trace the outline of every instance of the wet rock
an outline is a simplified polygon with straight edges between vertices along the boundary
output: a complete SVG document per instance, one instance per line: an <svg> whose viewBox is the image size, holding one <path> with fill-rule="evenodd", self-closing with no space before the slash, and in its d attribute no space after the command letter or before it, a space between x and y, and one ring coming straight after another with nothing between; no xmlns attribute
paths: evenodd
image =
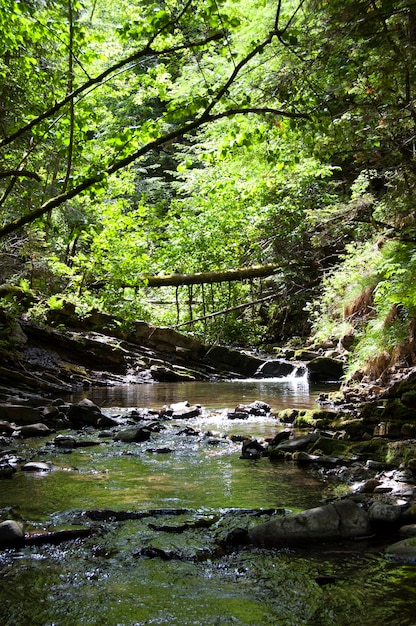
<svg viewBox="0 0 416 626"><path fill-rule="evenodd" d="M250 415L249 412L245 411L241 411L235 410L237 411L233 411L227 412L227 418L231 420L244 420L248 419Z"/></svg>
<svg viewBox="0 0 416 626"><path fill-rule="evenodd" d="M49 544L58 544L60 543L90 536L93 530L89 528L83 528L81 529L63 529L52 531L39 531L30 533L25 536L25 544L30 545L36 545L48 543Z"/></svg>
<svg viewBox="0 0 416 626"><path fill-rule="evenodd" d="M367 535L371 532L368 515L359 505L350 500L342 500L326 505L307 510L301 513L285 516L259 525L249 530L249 541L256 546L272 548L333 539L358 537Z"/></svg>
<svg viewBox="0 0 416 626"><path fill-rule="evenodd" d="M67 435L59 435L53 440L53 444L59 448L72 449L76 447L76 440L73 436Z"/></svg>
<svg viewBox="0 0 416 626"><path fill-rule="evenodd" d="M297 465L307 465L314 464L320 466L334 466L342 464L344 461L336 457L325 455L314 454L310 454L304 451L299 451L294 453L293 458Z"/></svg>
<svg viewBox="0 0 416 626"><path fill-rule="evenodd" d="M37 437L42 437L47 436L53 431L49 427L42 423L31 424L22 426L16 431L20 437L24 438Z"/></svg>
<svg viewBox="0 0 416 626"><path fill-rule="evenodd" d="M97 427L101 429L101 428L105 429L107 428L116 427L119 425L116 419L113 418L105 415L101 415L97 420Z"/></svg>
<svg viewBox="0 0 416 626"><path fill-rule="evenodd" d="M152 365L150 368L150 373L153 379L159 382L171 382L192 381L196 380L194 376L188 372L183 368L175 367L170 368L170 367L159 365Z"/></svg>
<svg viewBox="0 0 416 626"><path fill-rule="evenodd" d="M176 410L175 409L171 415L172 419L191 419L200 416L202 411L200 406L192 406L190 407L185 407L181 409Z"/></svg>
<svg viewBox="0 0 416 626"><path fill-rule="evenodd" d="M16 428L14 425L7 421L1 420L0 423L0 433L5 434L3 435L8 435L12 434L15 430Z"/></svg>
<svg viewBox="0 0 416 626"><path fill-rule="evenodd" d="M290 375L299 368L298 366L289 361L282 359L272 359L262 363L255 373L255 378L274 377L285 377Z"/></svg>
<svg viewBox="0 0 416 626"><path fill-rule="evenodd" d="M316 433L310 433L306 435L301 437L297 437L280 443L274 448L270 451L271 455L274 450L278 452L294 452L304 450L312 443L318 440L320 434Z"/></svg>
<svg viewBox="0 0 416 626"><path fill-rule="evenodd" d="M307 364L310 380L317 382L322 382L339 381L344 374L344 362L338 359L322 356L314 359Z"/></svg>
<svg viewBox="0 0 416 626"><path fill-rule="evenodd" d="M12 477L16 470L13 466L6 462L0 462L0 479L8 478Z"/></svg>
<svg viewBox="0 0 416 626"><path fill-rule="evenodd" d="M28 462L23 465L21 469L26 472L47 472L51 471L51 467L49 464L42 462Z"/></svg>
<svg viewBox="0 0 416 626"><path fill-rule="evenodd" d="M89 399L84 399L79 402L70 406L68 410L68 418L72 424L76 427L87 425L97 427L99 418L104 417L99 407Z"/></svg>
<svg viewBox="0 0 416 626"><path fill-rule="evenodd" d="M257 400L252 403L247 405L241 404L236 407L234 413L235 415L246 414L246 416L252 415L257 416L265 416L271 413L271 407L267 403ZM231 419L233 414L229 413L227 418Z"/></svg>
<svg viewBox="0 0 416 626"><path fill-rule="evenodd" d="M186 427L178 432L179 435L192 436L199 436L200 434L200 432L191 427Z"/></svg>
<svg viewBox="0 0 416 626"><path fill-rule="evenodd" d="M269 446L276 446L284 441L288 440L292 434L292 430L288 429L284 429L275 435L273 439L269 442Z"/></svg>
<svg viewBox="0 0 416 626"><path fill-rule="evenodd" d="M167 447L162 447L160 448L150 448L146 449L147 454L148 453L157 454L168 454L173 452L175 451L171 448Z"/></svg>
<svg viewBox="0 0 416 626"><path fill-rule="evenodd" d="M24 535L23 528L22 524L14 520L6 520L0 523L0 545L5 546L9 545L13 545L17 543L22 543L24 539Z"/></svg>
<svg viewBox="0 0 416 626"><path fill-rule="evenodd" d="M130 428L127 428L120 431L115 435L114 440L119 441L125 443L137 443L144 442L149 440L151 436L151 432L147 428L141 427L134 427Z"/></svg>
<svg viewBox="0 0 416 626"><path fill-rule="evenodd" d="M265 447L258 442L256 438L248 441L244 441L242 445L242 453L240 457L242 459L249 459L253 460L258 459L262 457L266 451Z"/></svg>

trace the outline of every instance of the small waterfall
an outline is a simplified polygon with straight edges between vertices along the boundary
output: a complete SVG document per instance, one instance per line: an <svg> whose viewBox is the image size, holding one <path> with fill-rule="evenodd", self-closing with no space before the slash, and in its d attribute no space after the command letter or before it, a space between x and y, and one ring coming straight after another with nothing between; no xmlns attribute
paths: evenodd
<svg viewBox="0 0 416 626"><path fill-rule="evenodd" d="M307 375L307 367L302 363L296 363L282 359L270 359L261 364L253 376L256 378L288 378L292 379L303 378Z"/></svg>

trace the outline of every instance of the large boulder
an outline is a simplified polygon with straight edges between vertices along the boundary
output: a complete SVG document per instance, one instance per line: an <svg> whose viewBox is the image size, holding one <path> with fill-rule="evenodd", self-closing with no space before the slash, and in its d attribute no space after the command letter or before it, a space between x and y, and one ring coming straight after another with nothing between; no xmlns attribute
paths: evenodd
<svg viewBox="0 0 416 626"><path fill-rule="evenodd" d="M351 538L369 535L371 531L368 515L358 504L350 500L341 500L336 502L299 513L278 518L257 526L250 530L248 536L249 542L257 546L270 548L345 538Z"/></svg>
<svg viewBox="0 0 416 626"><path fill-rule="evenodd" d="M314 359L307 364L307 367L309 375L309 379L314 382L323 382L340 381L344 373L344 361L330 357L321 356Z"/></svg>
<svg viewBox="0 0 416 626"><path fill-rule="evenodd" d="M74 427L78 427L86 425L97 427L99 419L103 417L103 415L100 408L89 399L82 399L80 402L70 405L67 416Z"/></svg>

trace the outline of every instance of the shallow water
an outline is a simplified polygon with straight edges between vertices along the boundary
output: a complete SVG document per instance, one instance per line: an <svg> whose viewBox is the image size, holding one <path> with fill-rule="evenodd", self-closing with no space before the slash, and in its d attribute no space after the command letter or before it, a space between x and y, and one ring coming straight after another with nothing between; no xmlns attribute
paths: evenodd
<svg viewBox="0 0 416 626"><path fill-rule="evenodd" d="M48 444L48 440L29 440L19 447L19 453L27 459L51 461L54 470L45 474L16 473L12 479L0 482L0 504L4 517L23 518L31 529L88 526L93 531L90 538L65 542L59 546L41 545L0 552L0 613L4 626L146 625L155 624L186 626L240 625L325 626L414 624L416 607L416 568L387 562L380 547L359 542L294 550L268 551L245 549L232 552L219 549L220 541L233 527L247 528L271 517L261 509L289 509L295 511L318 505L325 487L313 473L288 463L271 463L266 457L256 461L239 459L241 444L231 442L226 434L247 434L260 438L272 435L281 427L273 416L229 421L222 408L261 399L277 410L288 406L309 409L322 389L310 389L306 381L240 381L236 383L194 383L142 385L125 388L93 390L88 396L103 407L106 413L125 419L131 407L154 407L185 400L208 407L201 419L164 423L165 429L143 444L124 444L97 438L97 432L86 430L76 436L101 442L97 446L79 448L68 454ZM93 519L86 510L109 509L147 515L139 520ZM199 436L180 434L187 425L201 432Z"/></svg>
<svg viewBox="0 0 416 626"><path fill-rule="evenodd" d="M248 404L256 400L261 400L269 404L274 412L288 408L319 408L316 401L321 392L336 389L338 385L310 385L306 377L289 377L283 379L279 378L235 380L230 382L208 382L154 383L113 387L102 387L76 394L71 399L75 401L87 396L102 407L159 407L175 402L187 400L191 404L198 404L209 409L233 408L240 403Z"/></svg>

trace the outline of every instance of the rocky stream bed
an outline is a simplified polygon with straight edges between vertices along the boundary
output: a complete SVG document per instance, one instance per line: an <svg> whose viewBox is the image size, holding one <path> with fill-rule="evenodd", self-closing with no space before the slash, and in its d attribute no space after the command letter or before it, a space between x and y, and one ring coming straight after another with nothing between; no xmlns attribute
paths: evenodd
<svg viewBox="0 0 416 626"><path fill-rule="evenodd" d="M198 419L207 415L205 407L185 401L160 407L137 407L119 414L104 410L87 398L76 402L65 400L65 393L75 389L154 381L216 380L247 376L260 377L306 376L324 381L341 377L342 361L329 354L312 353L272 359L217 347L207 347L167 329L154 329L141 325L141 343L88 330L59 331L53 328L41 329L22 324L15 332L20 344L20 361L1 365L0 414L0 480L10 495L9 505L1 509L0 542L5 575L11 577L13 554L43 546L77 545L77 550L94 552L119 525L140 524L128 558L177 563L222 563L261 551L263 557L290 550L344 551L349 554L379 554L385 560L412 565L416 560L416 372L409 370L398 374L386 385L363 385L332 395L322 394L315 410L288 409L274 413L261 397L255 402L228 407L225 416L229 426L224 433L198 429ZM323 497L312 507L294 512L274 505L251 508L186 507L129 507L122 501L119 506L56 511L49 521L24 519L13 503L13 483L23 474L38 476L52 475L61 462L82 451L96 450L140 459L144 454L166 459L187 446L191 449L223 449L240 463L280 471L293 467L322 484ZM233 433L233 425L253 417L271 420L275 427L269 437L255 437ZM319 588L338 582L338 574L322 569L312 579ZM262 623L289 624L288 617L268 622L263 614ZM101 616L101 623L156 623L151 621L106 622ZM9 623L23 624L12 611ZM238 620L234 623L253 624L257 621ZM203 623L189 619L178 623ZM338 623L350 623L345 616Z"/></svg>

